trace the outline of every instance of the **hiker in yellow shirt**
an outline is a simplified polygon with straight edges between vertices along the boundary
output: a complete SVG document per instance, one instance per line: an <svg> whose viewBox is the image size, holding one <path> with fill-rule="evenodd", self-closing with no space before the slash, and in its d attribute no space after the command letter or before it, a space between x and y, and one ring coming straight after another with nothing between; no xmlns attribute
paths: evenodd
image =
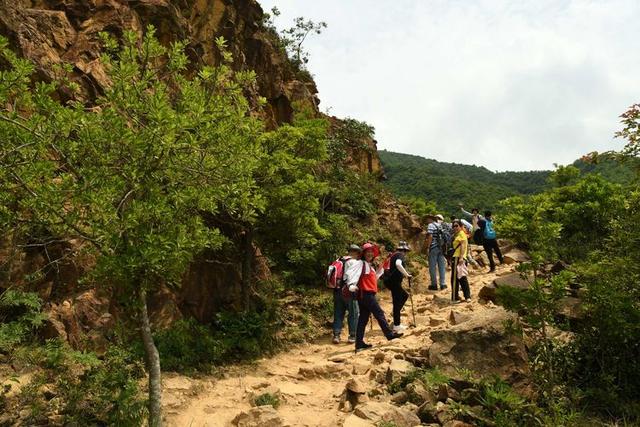
<svg viewBox="0 0 640 427"><path fill-rule="evenodd" d="M451 264L452 269L451 276L451 298L453 303L460 303L459 289L462 288L463 293L466 303L471 301L470 289L467 277L466 260L465 260L468 249L468 238L464 230L463 223L459 220L454 220L452 224L454 237L453 242L453 247L454 251Z"/></svg>

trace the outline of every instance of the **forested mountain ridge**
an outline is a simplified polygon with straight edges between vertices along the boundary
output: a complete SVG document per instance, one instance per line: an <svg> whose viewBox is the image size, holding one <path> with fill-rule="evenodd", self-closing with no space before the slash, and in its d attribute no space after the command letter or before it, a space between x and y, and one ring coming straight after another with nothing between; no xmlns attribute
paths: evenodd
<svg viewBox="0 0 640 427"><path fill-rule="evenodd" d="M392 152L380 149L379 153L386 177L385 185L396 195L402 197L417 197L435 203L438 209L442 209L447 213L457 212L459 203L463 203L468 208L476 206L482 209L496 209L499 201L514 195L529 195L541 192L549 187L548 181L551 171L495 172L480 166L442 162L413 155ZM576 167L584 174L596 173L613 182L630 183L634 176L632 165L623 165L611 160L604 160L597 163L588 163L582 160L576 160L572 165Z"/></svg>

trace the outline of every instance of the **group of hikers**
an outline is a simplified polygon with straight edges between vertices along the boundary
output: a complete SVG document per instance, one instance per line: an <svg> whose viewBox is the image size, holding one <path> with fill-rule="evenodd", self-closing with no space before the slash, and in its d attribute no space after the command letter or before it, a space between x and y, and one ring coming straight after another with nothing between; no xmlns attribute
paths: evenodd
<svg viewBox="0 0 640 427"><path fill-rule="evenodd" d="M345 315L347 315L348 331L348 343L355 344L356 352L373 347L364 340L365 330L371 316L375 318L386 338L392 340L402 336L406 328L401 322L401 312L410 295L403 287L403 282L406 278L411 291L412 276L407 269L407 255L412 249L406 241L400 241L381 265L376 260L381 253L378 245L368 242L361 246L352 243L348 249L348 254L337 259L329 267L327 274L328 287L333 289L334 312L333 331L333 344L340 344ZM451 268L450 286L452 303L471 302L470 286L468 280L468 264L478 265L471 255L469 241L473 241L477 245L482 245L488 257L490 273L495 271L494 251L500 263L504 261L498 243L491 211L486 211L482 216L477 208L467 211L460 205L461 213L471 221L453 216L450 223L445 222L442 215L426 215L427 237L424 246L428 252L428 259L430 279L429 291L447 290L446 276L447 266ZM393 316L393 325L389 324L376 296L380 277L392 296ZM464 299L459 298L461 289Z"/></svg>

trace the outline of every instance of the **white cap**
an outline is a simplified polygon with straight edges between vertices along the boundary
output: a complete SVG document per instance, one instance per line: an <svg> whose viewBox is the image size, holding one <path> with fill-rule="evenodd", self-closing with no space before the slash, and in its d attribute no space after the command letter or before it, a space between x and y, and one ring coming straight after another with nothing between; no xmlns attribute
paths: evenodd
<svg viewBox="0 0 640 427"><path fill-rule="evenodd" d="M438 213L435 217L440 220L443 221L444 219L443 215L439 214Z"/></svg>

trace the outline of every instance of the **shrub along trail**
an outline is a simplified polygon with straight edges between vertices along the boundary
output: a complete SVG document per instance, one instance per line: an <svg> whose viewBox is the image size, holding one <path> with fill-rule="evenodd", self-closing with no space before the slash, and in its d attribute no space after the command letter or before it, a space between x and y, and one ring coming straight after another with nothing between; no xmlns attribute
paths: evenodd
<svg viewBox="0 0 640 427"><path fill-rule="evenodd" d="M265 358L248 367L230 367L220 378L208 377L196 379L169 373L164 375L164 414L170 426L218 426L239 425L233 420L242 412L248 413L241 425L290 426L310 426L373 425L387 406L376 407L372 402L390 402L391 396L387 391L387 384L401 374L408 364L390 363L395 359L413 360L417 365L421 359L428 359L428 349L432 343L429 335L433 331L450 329L454 324L481 318L490 311L503 311L491 303L481 304L478 300L478 294L483 285L491 283L495 278L512 272L515 266L501 265L494 274L483 271L471 272L470 279L473 302L449 305L450 291L425 292L429 274L423 269L416 277L419 290L414 295L417 327L408 329L402 339L387 342L376 323L372 332L368 325L365 340L374 345L373 349L354 354L353 344L330 344L331 333L327 331L326 337L314 343L297 346L270 358ZM362 387L369 396L366 413L349 411L349 405L340 409L344 388L353 377L358 381L352 388ZM279 398L279 404L276 410L261 408L250 413L254 399L266 393ZM390 293L382 289L378 296L389 319L391 309ZM409 324L411 320L411 308L409 300L403 312L403 323ZM408 414L395 414L394 418L398 426L413 423L410 414L406 422L398 419ZM255 424L248 420L254 416ZM262 402L269 403L267 396Z"/></svg>

